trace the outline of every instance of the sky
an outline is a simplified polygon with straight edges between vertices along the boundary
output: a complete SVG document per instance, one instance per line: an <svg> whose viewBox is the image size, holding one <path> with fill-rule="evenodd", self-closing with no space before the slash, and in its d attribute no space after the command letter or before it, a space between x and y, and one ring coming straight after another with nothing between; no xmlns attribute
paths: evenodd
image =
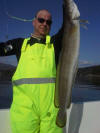
<svg viewBox="0 0 100 133"><path fill-rule="evenodd" d="M37 0L0 0L0 42L6 41L10 39L21 37L29 37L31 33L32 33L34 29L33 30L32 22L24 22L13 19L8 17L6 13L7 12L12 15L18 17L26 19L32 19L37 11L40 9L47 9L51 12L53 20L53 22L50 34L51 35L55 34L60 28L62 24L62 8L63 0L41 0L43 1ZM75 0L76 3L79 9L81 15L80 18L83 19L88 20L90 24L87 25L88 29L87 30L81 27L80 30L80 44L79 61L79 65L82 66L92 65L96 65L100 64L100 29L99 31L100 23L100 0ZM17 65L17 61L14 55L9 57L0 57L0 62L15 65Z"/></svg>

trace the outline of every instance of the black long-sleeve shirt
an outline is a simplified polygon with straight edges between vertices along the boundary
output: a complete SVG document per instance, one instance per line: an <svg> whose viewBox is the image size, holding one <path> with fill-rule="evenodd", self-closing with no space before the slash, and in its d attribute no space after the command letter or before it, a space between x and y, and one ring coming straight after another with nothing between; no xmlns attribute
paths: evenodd
<svg viewBox="0 0 100 133"><path fill-rule="evenodd" d="M17 61L19 61L21 53L21 49L23 42L25 38L17 38L15 39L9 40L6 42L1 42L0 45L0 56L3 56L16 55L17 59ZM54 45L55 54L56 66L58 63L59 55L61 50L61 46L62 34L62 30L60 30L57 34L51 37L51 43L55 44ZM45 43L45 39L38 40L38 39L31 37L30 36L29 44L31 45L35 45L33 44L37 42L40 43Z"/></svg>

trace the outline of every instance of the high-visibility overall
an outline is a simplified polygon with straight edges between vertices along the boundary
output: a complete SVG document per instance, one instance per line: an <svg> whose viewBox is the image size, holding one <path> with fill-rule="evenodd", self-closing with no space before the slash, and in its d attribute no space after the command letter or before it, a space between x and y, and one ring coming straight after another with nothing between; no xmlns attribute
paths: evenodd
<svg viewBox="0 0 100 133"><path fill-rule="evenodd" d="M55 57L53 44L50 44L50 36L46 36L46 44L44 44L36 43L31 46L27 43L29 39L30 38L25 39L23 43L21 51L21 55L17 69L12 79L13 85L13 100L10 111L11 122L12 132L15 133L62 133L62 128L57 127L56 122L56 116L59 108L55 108L54 103L55 82L56 74Z"/></svg>

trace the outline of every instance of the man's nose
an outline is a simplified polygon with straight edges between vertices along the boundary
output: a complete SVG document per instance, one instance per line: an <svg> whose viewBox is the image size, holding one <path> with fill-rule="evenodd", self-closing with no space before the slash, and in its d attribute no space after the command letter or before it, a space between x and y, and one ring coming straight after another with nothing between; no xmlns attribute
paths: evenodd
<svg viewBox="0 0 100 133"><path fill-rule="evenodd" d="M47 25L46 20L45 22L44 20L43 25Z"/></svg>

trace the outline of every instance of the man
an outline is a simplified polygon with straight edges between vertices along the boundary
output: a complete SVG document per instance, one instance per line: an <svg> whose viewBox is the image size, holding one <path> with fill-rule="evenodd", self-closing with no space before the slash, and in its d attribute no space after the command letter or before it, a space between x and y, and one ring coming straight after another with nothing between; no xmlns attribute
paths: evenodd
<svg viewBox="0 0 100 133"><path fill-rule="evenodd" d="M56 73L55 54L56 56L56 64L58 58L59 52L61 48L60 49L59 42L57 45L57 41L61 40L61 33L57 35L52 37L51 40L49 34L52 22L52 18L50 13L47 10L43 9L38 12L35 17L33 21L34 31L30 38L25 39L21 38L16 39L7 41L6 43L0 43L0 52L1 56L10 55L16 54L16 56L18 60L18 65L15 73L12 79L13 85L13 100L10 111L11 115L11 124L13 133L40 133L38 132L44 133L48 132L52 133L56 132L59 133L63 132L61 128L57 127L56 122L56 115L58 110L54 105L54 99L55 83ZM54 47L55 47L55 51L54 52ZM55 43L55 46L54 45L53 43Z"/></svg>
<svg viewBox="0 0 100 133"><path fill-rule="evenodd" d="M50 30L52 22L52 17L49 11L44 9L39 11L38 11L33 21L34 31L30 38L25 38L27 39L20 38L12 40L10 40L5 43L0 43L0 55L2 56L11 55L15 54L18 60L18 65L15 73L12 79L13 87L13 100L10 111L11 116L11 120L12 132L15 133L62 133L62 128L58 127L56 124L56 118L58 110L54 105L55 82L56 76L56 67L58 63L59 56L61 49L61 42L63 29L63 25L61 29L55 36L51 37L49 35Z"/></svg>

